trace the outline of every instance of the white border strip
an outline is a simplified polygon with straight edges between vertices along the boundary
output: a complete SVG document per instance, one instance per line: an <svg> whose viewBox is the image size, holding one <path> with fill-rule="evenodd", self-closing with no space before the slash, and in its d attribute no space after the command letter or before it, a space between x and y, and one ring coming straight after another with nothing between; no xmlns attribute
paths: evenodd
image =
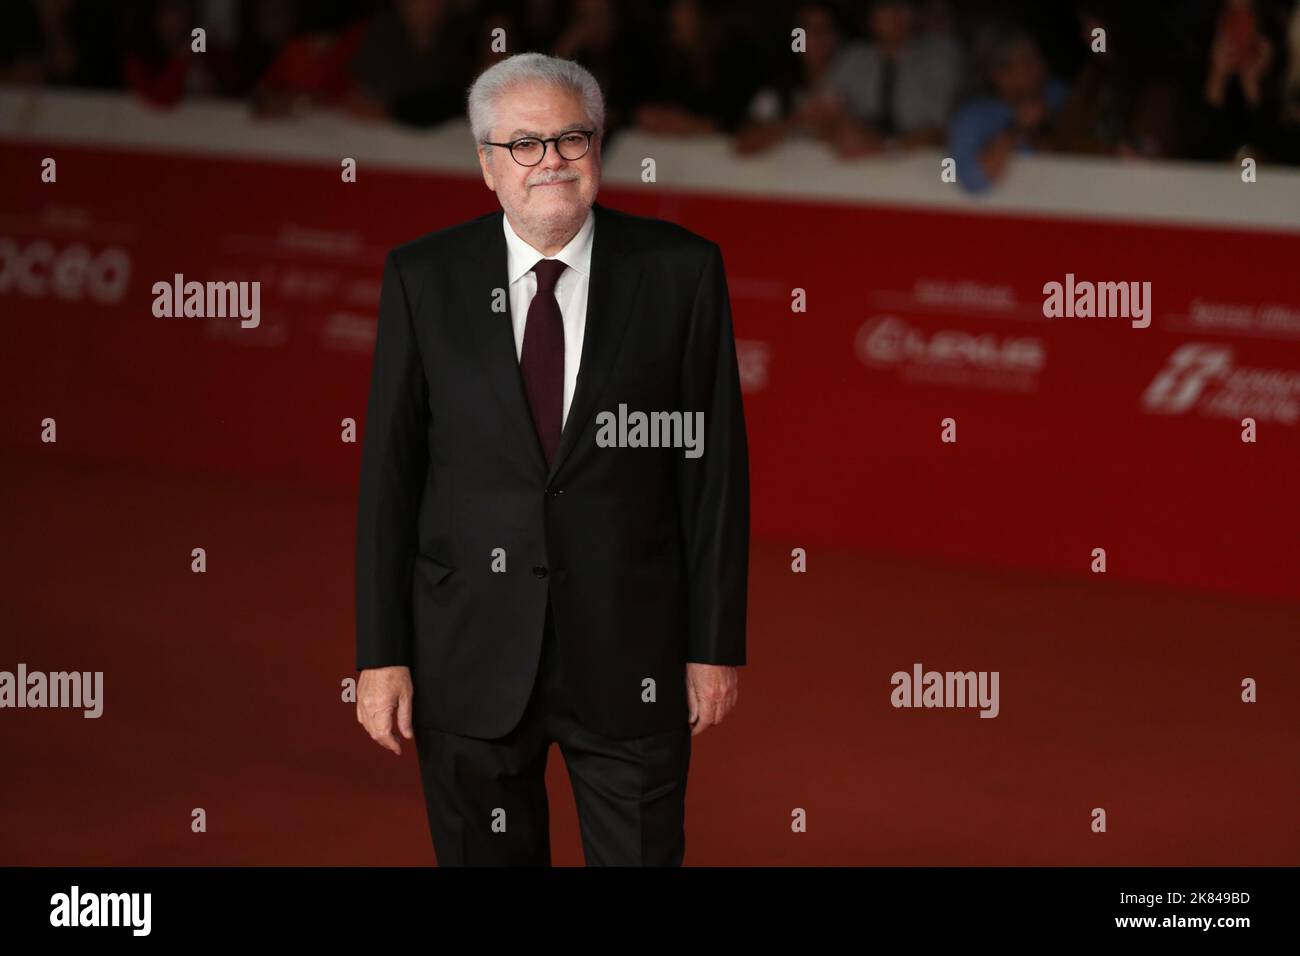
<svg viewBox="0 0 1300 956"><path fill-rule="evenodd" d="M625 130L616 135L604 159L603 181L623 187L849 204L886 205L965 213L1058 217L1300 233L1300 169L1262 166L1256 184L1243 184L1238 166L1177 161L1131 162L1089 157L1035 156L1016 159L1006 180L987 194L975 197L940 179L941 150L846 161L833 159L819 143L791 140L756 158L733 155L728 138L720 135L681 139ZM457 119L429 131L413 131L380 122L370 124L325 111L297 120L260 120L241 102L197 101L172 111L157 110L126 94L5 87L0 88L0 140L65 143L337 165L344 156L356 158L363 173L367 167L480 176L467 122ZM657 183L642 183L644 159L654 158Z"/></svg>

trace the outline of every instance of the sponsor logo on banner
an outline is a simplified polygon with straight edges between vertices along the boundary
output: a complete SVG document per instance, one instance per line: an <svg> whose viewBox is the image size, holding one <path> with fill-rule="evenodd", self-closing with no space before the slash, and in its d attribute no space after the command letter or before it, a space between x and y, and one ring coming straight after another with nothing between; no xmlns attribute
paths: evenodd
<svg viewBox="0 0 1300 956"><path fill-rule="evenodd" d="M0 294L15 294L31 298L56 298L74 302L88 301L100 304L113 304L122 300L128 288L132 263L128 252L121 245L96 249L79 242L61 246L40 238L25 243L10 237L0 236Z"/></svg>
<svg viewBox="0 0 1300 956"><path fill-rule="evenodd" d="M927 332L895 316L878 316L863 322L855 338L855 351L860 360L869 368L895 371L900 379L913 382L1020 392L1037 391L1046 356L1046 342L1040 337L945 329Z"/></svg>
<svg viewBox="0 0 1300 956"><path fill-rule="evenodd" d="M1246 335L1287 339L1300 339L1300 308L1274 303L1262 303L1258 304L1219 302L1196 299L1190 304L1187 315L1174 317L1169 326L1172 330L1203 334Z"/></svg>
<svg viewBox="0 0 1300 956"><path fill-rule="evenodd" d="M912 293L915 303L946 308L960 307L992 312L1014 312L1019 305L1013 288L1008 285L998 285L970 280L947 280L921 277L913 285Z"/></svg>
<svg viewBox="0 0 1300 956"><path fill-rule="evenodd" d="M373 351L377 330L377 321L373 316L344 312L334 312L327 316L322 327L320 343L322 348L327 350L350 351L361 353L368 353Z"/></svg>
<svg viewBox="0 0 1300 956"><path fill-rule="evenodd" d="M1203 343L1187 343L1176 348L1143 394L1141 404L1146 411L1157 414L1180 415L1196 410L1204 415L1236 419L1246 416L1293 425L1300 421L1300 370L1234 366L1232 348L1226 345Z"/></svg>
<svg viewBox="0 0 1300 956"><path fill-rule="evenodd" d="M1031 302L1018 299L1013 286L982 281L921 276L916 279L909 290L876 289L868 294L871 309L886 313L932 314L940 318L950 318L956 315L1045 323L1052 321L1043 316L1040 302L1036 299Z"/></svg>

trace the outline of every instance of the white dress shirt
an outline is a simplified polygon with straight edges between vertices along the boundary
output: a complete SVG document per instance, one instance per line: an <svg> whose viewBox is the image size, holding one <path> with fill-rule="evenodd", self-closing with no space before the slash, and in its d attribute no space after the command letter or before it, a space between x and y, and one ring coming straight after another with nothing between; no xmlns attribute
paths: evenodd
<svg viewBox="0 0 1300 956"><path fill-rule="evenodd" d="M510 304L517 359L521 358L528 311L537 287L537 276L532 270L535 263L542 258L561 259L567 267L558 278L554 293L562 315L564 334L564 372L562 426L566 420L575 388L582 349L587 307L592 241L594 229L594 213L589 210L586 220L573 237L555 256L547 258L515 233L506 215L502 216L508 254L508 272Z"/></svg>

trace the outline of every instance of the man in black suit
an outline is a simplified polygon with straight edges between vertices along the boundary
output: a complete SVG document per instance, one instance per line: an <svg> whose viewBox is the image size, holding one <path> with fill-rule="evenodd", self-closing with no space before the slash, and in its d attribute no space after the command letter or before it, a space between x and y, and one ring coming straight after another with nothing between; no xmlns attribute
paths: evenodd
<svg viewBox="0 0 1300 956"><path fill-rule="evenodd" d="M684 851L684 799L692 736L720 721L738 700L738 666L744 665L749 515L747 442L726 279L719 245L672 223L621 213L596 203L605 105L598 84L582 66L539 54L520 54L486 69L469 91L468 108L484 179L503 209L400 245L386 256L361 466L356 556L358 719L376 742L400 754L396 731L416 742L434 847L441 865L550 864L545 766L550 742L558 742L570 773L588 865L680 865Z"/></svg>

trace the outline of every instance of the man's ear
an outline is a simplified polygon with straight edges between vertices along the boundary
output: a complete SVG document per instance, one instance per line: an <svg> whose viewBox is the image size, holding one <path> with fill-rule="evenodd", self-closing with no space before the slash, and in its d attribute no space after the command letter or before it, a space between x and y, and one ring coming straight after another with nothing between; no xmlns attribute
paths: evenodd
<svg viewBox="0 0 1300 956"><path fill-rule="evenodd" d="M487 157L488 148L480 146L478 149L478 157L482 174L486 185L491 190L495 192L494 182L491 167L492 161Z"/></svg>

